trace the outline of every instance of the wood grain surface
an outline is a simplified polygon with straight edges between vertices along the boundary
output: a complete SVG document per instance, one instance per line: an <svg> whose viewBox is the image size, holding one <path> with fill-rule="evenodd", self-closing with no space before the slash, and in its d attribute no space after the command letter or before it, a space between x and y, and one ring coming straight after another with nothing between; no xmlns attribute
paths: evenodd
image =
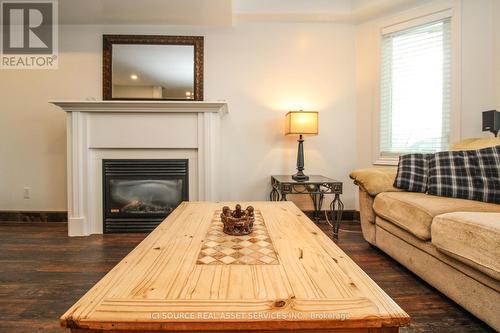
<svg viewBox="0 0 500 333"><path fill-rule="evenodd" d="M342 331L349 328L353 332L397 331L397 327L409 324L409 316L388 296L340 249L291 202L242 202L241 205L252 205L261 212L279 259L279 265L197 265L196 261L215 212L225 205L234 207L235 203L184 202L140 244L61 317L61 324L79 333L81 329L94 330L239 330L326 329Z"/></svg>

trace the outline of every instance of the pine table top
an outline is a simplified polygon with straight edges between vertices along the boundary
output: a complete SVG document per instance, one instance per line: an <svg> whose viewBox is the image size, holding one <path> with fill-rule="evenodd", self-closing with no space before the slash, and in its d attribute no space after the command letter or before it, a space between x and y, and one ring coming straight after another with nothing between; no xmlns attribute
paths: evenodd
<svg viewBox="0 0 500 333"><path fill-rule="evenodd" d="M398 327L409 324L409 316L334 243L291 202L241 202L242 207L252 204L262 225L244 239L236 240L216 231L217 226L221 227L219 214L223 205L233 207L237 203L184 202L173 212L142 242L61 317L61 324L75 332L96 332L100 330L121 331L174 331L199 330L203 331L266 330L272 331L289 330L325 330L341 332L397 332Z"/></svg>

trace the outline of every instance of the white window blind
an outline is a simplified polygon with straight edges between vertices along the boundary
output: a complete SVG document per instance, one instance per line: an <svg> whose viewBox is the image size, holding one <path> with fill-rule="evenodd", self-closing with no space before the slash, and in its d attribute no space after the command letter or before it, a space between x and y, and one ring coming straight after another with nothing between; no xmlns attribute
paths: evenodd
<svg viewBox="0 0 500 333"><path fill-rule="evenodd" d="M451 38L450 18L444 19L389 33L382 35L381 74L380 150L381 157L390 157L413 152L434 152L447 149L449 142L451 107Z"/></svg>

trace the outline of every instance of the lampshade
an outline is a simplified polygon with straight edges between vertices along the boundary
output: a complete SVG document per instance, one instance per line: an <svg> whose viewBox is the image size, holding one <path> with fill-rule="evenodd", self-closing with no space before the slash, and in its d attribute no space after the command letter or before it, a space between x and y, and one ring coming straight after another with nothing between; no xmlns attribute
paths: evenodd
<svg viewBox="0 0 500 333"><path fill-rule="evenodd" d="M318 112L314 111L291 111L286 114L285 119L285 135L292 134L301 134L318 135Z"/></svg>

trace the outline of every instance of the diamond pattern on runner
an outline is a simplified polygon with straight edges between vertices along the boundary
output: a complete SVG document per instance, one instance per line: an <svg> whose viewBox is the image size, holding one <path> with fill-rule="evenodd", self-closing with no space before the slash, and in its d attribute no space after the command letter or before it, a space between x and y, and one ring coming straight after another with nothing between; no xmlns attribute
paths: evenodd
<svg viewBox="0 0 500 333"><path fill-rule="evenodd" d="M197 264L202 265L260 265L279 264L277 254L270 238L262 216L258 210L255 210L255 219L253 232L251 234L242 236L233 236L222 233L223 225L220 218L221 211L219 210L214 213L213 219L204 241L197 260Z"/></svg>

